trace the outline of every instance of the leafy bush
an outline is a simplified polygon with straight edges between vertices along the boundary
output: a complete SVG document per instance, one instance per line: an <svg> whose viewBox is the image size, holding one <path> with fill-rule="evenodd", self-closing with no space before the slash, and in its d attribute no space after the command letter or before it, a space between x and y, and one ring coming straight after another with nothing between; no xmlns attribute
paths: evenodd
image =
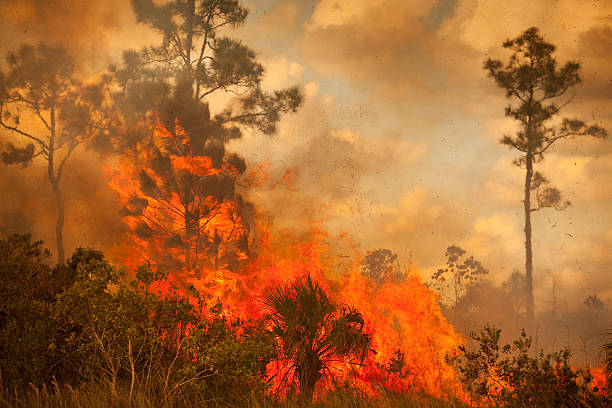
<svg viewBox="0 0 612 408"><path fill-rule="evenodd" d="M265 368L272 355L273 347L270 341L249 329L247 322L229 322L222 316L222 305L216 305L210 311L202 299L185 296L166 279L168 275L145 264L136 270L135 279L126 284L127 277L106 261L102 252L90 249L78 248L65 265L52 269L44 263L48 254L39 242L31 242L30 236L15 236L0 241L0 359L3 386L49 385L56 380L63 384L101 383L107 385L113 396L126 395L129 401L136 393L163 396L164 401L179 397L194 404L211 398L237 404L266 391ZM165 287L163 293L154 287Z"/></svg>
<svg viewBox="0 0 612 408"><path fill-rule="evenodd" d="M463 346L459 348L464 354L459 359L458 367L468 391L474 400L498 407L603 407L608 402L601 391L591 386L592 377L588 370L574 369L569 365L570 351L566 349L556 352L546 354L541 351L537 352L534 357L530 356L531 340L523 330L520 337L511 344L500 346L501 329L486 325L479 334L472 334L471 338L477 342L478 348L470 352Z"/></svg>
<svg viewBox="0 0 612 408"><path fill-rule="evenodd" d="M32 242L30 235L12 235L5 240L0 240L0 364L3 383L10 385L23 385L29 382L39 382L51 376L60 357L54 347L54 340L57 332L55 324L51 317L52 302L58 289L58 268L52 269L45 262L50 255L49 251L43 248L40 241Z"/></svg>

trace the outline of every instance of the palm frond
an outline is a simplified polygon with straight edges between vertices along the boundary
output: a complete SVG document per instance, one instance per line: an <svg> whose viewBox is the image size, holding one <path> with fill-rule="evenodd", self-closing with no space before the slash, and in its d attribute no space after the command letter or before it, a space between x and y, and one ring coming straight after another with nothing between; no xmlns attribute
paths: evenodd
<svg viewBox="0 0 612 408"><path fill-rule="evenodd" d="M287 285L279 285L272 288L264 295L263 304L270 312L266 318L266 323L269 328L268 332L277 344L277 360L285 362L284 372L280 375L280 379L286 389L294 389L299 383L309 387L321 378L334 382L332 371L335 363L361 364L371 349L371 336L364 331L365 323L360 313L351 307L335 305L320 285L309 276Z"/></svg>

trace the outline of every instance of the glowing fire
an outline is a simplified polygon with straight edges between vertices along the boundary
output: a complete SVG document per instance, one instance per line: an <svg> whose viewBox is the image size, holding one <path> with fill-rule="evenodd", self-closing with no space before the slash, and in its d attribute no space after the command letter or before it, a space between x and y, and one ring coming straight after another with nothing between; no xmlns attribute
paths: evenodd
<svg viewBox="0 0 612 408"><path fill-rule="evenodd" d="M593 377L592 384L593 387L597 387L600 391L602 390L606 390L609 384L608 384L607 380L607 376L604 369L602 368L589 368L590 372Z"/></svg>
<svg viewBox="0 0 612 408"><path fill-rule="evenodd" d="M189 138L181 126L176 124L173 132L168 131L158 122L154 130L158 143L178 145L183 154L164 154L160 151L140 153L140 157L127 157L112 170L110 186L118 193L125 221L128 226L133 244L130 249L137 252L132 253L125 259L127 266L134 267L134 262L141 262L146 259L174 270L181 270L196 273L204 268L215 269L234 269L248 258L248 230L241 216L241 201L231 196L231 188L239 174L238 170L230 164L225 163L218 167L214 166L211 158L193 154Z"/></svg>
<svg viewBox="0 0 612 408"><path fill-rule="evenodd" d="M455 354L461 341L459 336L443 316L438 305L436 295L421 282L416 270L410 271L405 279L398 281L387 281L378 285L363 277L356 269L348 278L340 294L345 302L354 306L360 311L373 331L374 347L377 353L368 364L361 378L368 384L381 381L386 387L400 391L410 389L423 390L435 396L451 392L455 395L460 395L460 390L454 369L446 362L447 358Z"/></svg>
<svg viewBox="0 0 612 408"><path fill-rule="evenodd" d="M364 367L356 368L341 364L336 367L338 378L354 372L356 381L368 390L375 390L376 383L395 390L419 389L435 395L461 392L454 370L444 359L456 352L461 339L441 314L435 294L423 285L416 270L407 271L405 280L375 282L359 273L359 259L355 259L352 269L341 274L334 270L323 242L326 233L313 227L308 240L298 241L290 237L271 234L264 225L257 225L258 236L256 242L251 238L242 214L242 201L234 195L210 194L203 187L215 187L214 181L235 182L239 171L227 163L215 167L211 158L192 154L189 139L178 123L171 132L158 123L154 130L159 143L173 143L183 147L184 154L155 155L150 152L141 152L139 158L127 158L108 172L111 176L110 186L117 192L130 234L117 255L129 269L146 261L169 268L171 278L176 282L192 286L211 301L221 301L229 315L244 319L259 319L263 313L260 301L262 295L271 285L290 282L308 275L317 280L336 302L355 307L363 315L368 332L372 333L375 354L370 355ZM179 187L180 181L197 183L190 196ZM256 182L267 179L264 165L256 170L262 174L248 176ZM291 174L286 174L281 183L290 183Z"/></svg>

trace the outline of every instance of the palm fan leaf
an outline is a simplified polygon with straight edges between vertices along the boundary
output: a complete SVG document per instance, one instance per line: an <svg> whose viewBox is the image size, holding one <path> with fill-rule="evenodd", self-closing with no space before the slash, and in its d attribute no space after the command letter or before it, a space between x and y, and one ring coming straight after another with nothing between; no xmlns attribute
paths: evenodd
<svg viewBox="0 0 612 408"><path fill-rule="evenodd" d="M275 340L278 361L285 363L284 373L279 376L282 385L287 390L298 388L304 398L311 399L317 382L324 377L328 383L335 383L331 370L337 361L352 364L361 364L371 349L371 336L365 332L365 323L360 313L355 309L334 304L319 284L308 277L285 285L278 285L268 289L263 298L263 305L269 312L264 321L268 328L267 333Z"/></svg>

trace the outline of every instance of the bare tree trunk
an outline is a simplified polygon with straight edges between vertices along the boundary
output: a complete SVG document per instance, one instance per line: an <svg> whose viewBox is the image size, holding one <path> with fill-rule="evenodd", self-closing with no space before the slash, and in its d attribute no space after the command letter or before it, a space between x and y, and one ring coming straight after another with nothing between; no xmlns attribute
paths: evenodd
<svg viewBox="0 0 612 408"><path fill-rule="evenodd" d="M187 270L191 270L191 241L188 236L187 242L187 246L185 250L185 267L186 265Z"/></svg>
<svg viewBox="0 0 612 408"><path fill-rule="evenodd" d="M58 263L63 265L65 258L65 251L63 237L64 215L64 204L63 200L59 186L59 180L52 180L51 182L53 189L57 207L56 232L56 238L58 258Z"/></svg>
<svg viewBox="0 0 612 408"><path fill-rule="evenodd" d="M300 378L300 393L299 397L301 402L307 406L312 406L314 397L315 385L311 379L305 378Z"/></svg>
<svg viewBox="0 0 612 408"><path fill-rule="evenodd" d="M457 275L458 273L459 272L455 270L454 277L454 293L455 297L454 308L455 313L457 311L458 301L458 289L459 284Z"/></svg>
<svg viewBox="0 0 612 408"><path fill-rule="evenodd" d="M193 238L196 234L196 227L194 224L194 217L192 212L189 208L189 204L183 204L184 208L185 237L186 241L185 262L187 270L191 270L193 265L191 264L193 263L192 256Z"/></svg>
<svg viewBox="0 0 612 408"><path fill-rule="evenodd" d="M48 174L48 178L52 187L57 207L56 231L56 242L57 248L58 264L63 264L65 258L65 254L63 238L64 214L64 204L59 185L59 177L56 177L55 166L55 141L56 131L55 108L51 108L50 117L50 135L48 153L48 165L47 170Z"/></svg>
<svg viewBox="0 0 612 408"><path fill-rule="evenodd" d="M192 96L194 91L193 84L193 80L192 76L193 70L191 56L193 45L194 24L195 14L195 0L187 0L187 7L185 19L186 25L186 37L185 50L184 50L186 57L185 65L186 71L189 75L190 79L191 90Z"/></svg>
<svg viewBox="0 0 612 408"><path fill-rule="evenodd" d="M132 351L132 346L131 339L130 337L128 344L128 349L130 366L131 378L130 388L129 395L129 402L130 400L131 402L133 393L135 381L136 374L135 371L135 366Z"/></svg>
<svg viewBox="0 0 612 408"><path fill-rule="evenodd" d="M552 282L552 313L553 317L556 317L556 279L553 275Z"/></svg>
<svg viewBox="0 0 612 408"><path fill-rule="evenodd" d="M306 406L313 406L314 396L317 381L319 376L320 362L313 352L307 354L303 360L307 363L302 363L298 370L299 388L299 396L300 402Z"/></svg>
<svg viewBox="0 0 612 408"><path fill-rule="evenodd" d="M527 314L530 319L533 319L534 315L533 279L533 265L532 242L531 209L531 205L530 201L531 195L531 183L533 175L533 158L531 154L527 152L526 157L526 170L524 192L524 202L525 224L524 230L525 234L525 274L526 279L525 283L526 299L526 308Z"/></svg>

